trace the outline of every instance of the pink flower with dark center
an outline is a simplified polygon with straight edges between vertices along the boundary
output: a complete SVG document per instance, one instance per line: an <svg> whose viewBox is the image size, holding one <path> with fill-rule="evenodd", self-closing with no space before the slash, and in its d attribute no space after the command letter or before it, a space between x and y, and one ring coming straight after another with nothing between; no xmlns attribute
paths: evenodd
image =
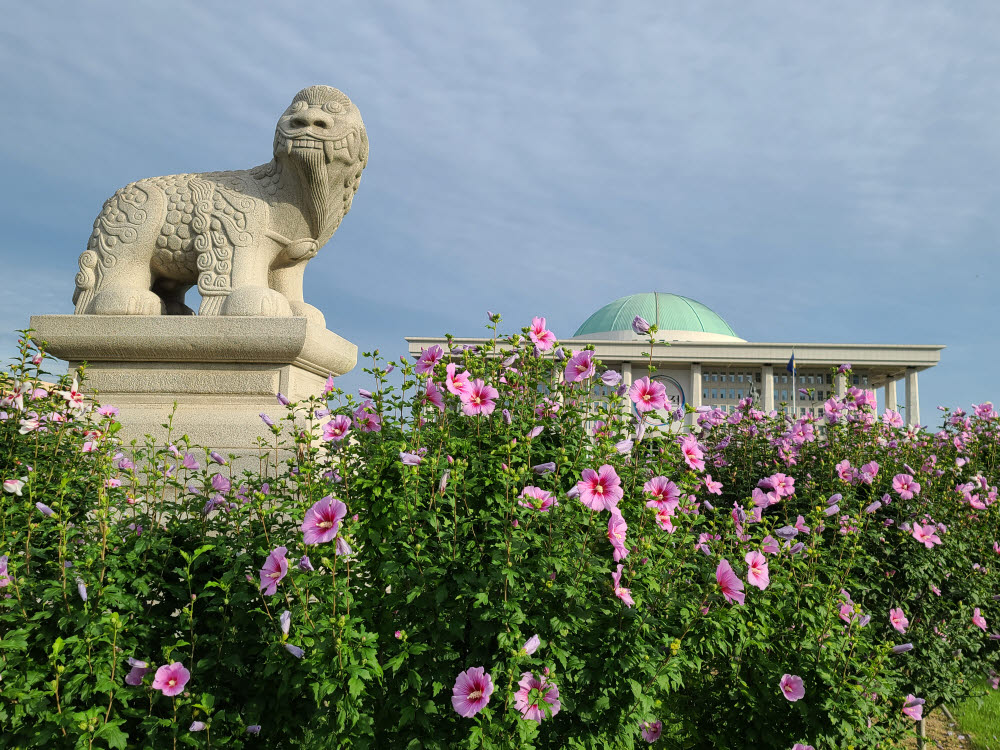
<svg viewBox="0 0 1000 750"><path fill-rule="evenodd" d="M534 317L529 331L529 336L533 343L542 351L546 351L552 348L556 339L555 334L551 331L546 329L546 319L543 317Z"/></svg>
<svg viewBox="0 0 1000 750"><path fill-rule="evenodd" d="M524 720L539 722L546 718L546 712L552 718L560 711L561 707L558 688L545 677L537 678L532 672L524 672L518 684L520 688L515 694L515 708L520 711ZM542 704L548 704L547 709L543 708Z"/></svg>
<svg viewBox="0 0 1000 750"><path fill-rule="evenodd" d="M743 605L745 600L745 595L743 591L744 586L732 569L729 563L726 559L722 559L718 564L716 574L717 581L727 602Z"/></svg>
<svg viewBox="0 0 1000 750"><path fill-rule="evenodd" d="M346 516L347 508L343 502L328 495L315 503L305 514L301 529L304 534L304 544L309 545L331 542L338 534L340 521Z"/></svg>
<svg viewBox="0 0 1000 750"><path fill-rule="evenodd" d="M972 619L974 625L980 628L985 632L988 628L985 618L982 616L980 608L976 607L974 611Z"/></svg>
<svg viewBox="0 0 1000 750"><path fill-rule="evenodd" d="M564 377L567 382L578 382L589 378L595 374L596 366L593 357L593 352L585 349L584 351L574 352L567 362L564 372Z"/></svg>
<svg viewBox="0 0 1000 750"><path fill-rule="evenodd" d="M921 487L919 483L914 480L914 477L908 474L896 474L892 481L893 490L898 493L902 500L907 500L912 499L914 495L919 494Z"/></svg>
<svg viewBox="0 0 1000 750"><path fill-rule="evenodd" d="M655 518L657 523L661 528L669 533L673 533L675 529L672 523L672 512L665 509L658 509L655 514Z"/></svg>
<svg viewBox="0 0 1000 750"><path fill-rule="evenodd" d="M425 385L425 392L423 398L424 402L428 403L442 411L445 407L443 395L441 391L432 379L428 378Z"/></svg>
<svg viewBox="0 0 1000 750"><path fill-rule="evenodd" d="M553 497L551 492L530 485L523 488L518 505L542 512L549 512L553 507L558 506L558 501Z"/></svg>
<svg viewBox="0 0 1000 750"><path fill-rule="evenodd" d="M470 375L466 370L456 374L456 363L452 362L446 366L446 375L445 386L449 392L460 397L471 390Z"/></svg>
<svg viewBox="0 0 1000 750"><path fill-rule="evenodd" d="M288 562L286 558L287 548L283 546L279 546L270 553L264 565L260 571L260 590L266 595L275 595L278 585L288 572Z"/></svg>
<svg viewBox="0 0 1000 750"><path fill-rule="evenodd" d="M495 409L494 401L499 395L497 390L480 379L476 379L471 385L469 391L461 396L463 413L470 417L478 415L489 416Z"/></svg>
<svg viewBox="0 0 1000 750"><path fill-rule="evenodd" d="M69 390L63 391L54 391L63 396L66 401L69 408L74 410L83 411L87 408L83 395L78 389L78 380L75 375Z"/></svg>
<svg viewBox="0 0 1000 750"><path fill-rule="evenodd" d="M647 502L647 507L670 510L671 512L677 507L680 495L680 491L676 484L662 476L656 476L646 482L643 487L644 491L652 495L654 500Z"/></svg>
<svg viewBox="0 0 1000 750"><path fill-rule="evenodd" d="M934 533L935 529L933 525L929 524L922 526L918 523L913 523L912 536L919 542L923 543L927 549L931 549L936 545L942 544L942 540Z"/></svg>
<svg viewBox="0 0 1000 750"><path fill-rule="evenodd" d="M487 704L494 689L494 685L490 674L486 673L484 667L471 667L457 676L453 689L452 703L455 711L462 717L470 718L477 714Z"/></svg>
<svg viewBox="0 0 1000 750"><path fill-rule="evenodd" d="M760 552L752 551L745 555L745 560L748 565L747 582L751 585L758 587L761 590L765 590L769 584L769 571L766 559Z"/></svg>
<svg viewBox="0 0 1000 750"><path fill-rule="evenodd" d="M925 701L911 694L907 694L902 711L903 714L914 721L922 721L922 712Z"/></svg>
<svg viewBox="0 0 1000 750"><path fill-rule="evenodd" d="M612 506L608 526L607 536L614 549L613 559L617 562L627 557L629 551L624 544L628 526L617 507Z"/></svg>
<svg viewBox="0 0 1000 750"><path fill-rule="evenodd" d="M802 678L796 675L784 674L780 681L780 689L785 698L790 702L794 702L803 698L805 694L804 685Z"/></svg>
<svg viewBox="0 0 1000 750"><path fill-rule="evenodd" d="M694 436L690 435L685 435L681 441L681 450L685 461L690 468L696 471L703 471L705 467L703 450Z"/></svg>
<svg viewBox="0 0 1000 750"><path fill-rule="evenodd" d="M795 479L782 473L776 473L762 481L761 486L769 487L774 490L779 498L790 497L794 492L794 487Z"/></svg>
<svg viewBox="0 0 1000 750"><path fill-rule="evenodd" d="M414 373L422 375L433 371L435 364L443 358L443 348L438 345L434 345L426 349L421 348L421 354L414 367Z"/></svg>
<svg viewBox="0 0 1000 750"><path fill-rule="evenodd" d="M624 565L619 563L616 571L612 573L614 593L621 600L630 608L634 605L634 601L631 595L629 588L625 588L621 586L622 573Z"/></svg>
<svg viewBox="0 0 1000 750"><path fill-rule="evenodd" d="M855 470L846 458L834 466L838 476L842 481L850 483L854 481L856 474Z"/></svg>
<svg viewBox="0 0 1000 750"><path fill-rule="evenodd" d="M641 413L664 408L666 401L666 390L664 385L656 381L650 381L649 376L645 376L634 382L629 389L629 396L635 405L636 410Z"/></svg>
<svg viewBox="0 0 1000 750"><path fill-rule="evenodd" d="M361 432L366 433L377 432L381 430L381 418L374 410L374 404L370 401L364 401L353 413L354 424Z"/></svg>
<svg viewBox="0 0 1000 750"><path fill-rule="evenodd" d="M347 435L352 423L351 418L344 415L338 415L333 419L326 423L323 428L323 437L328 440L338 442L344 439Z"/></svg>
<svg viewBox="0 0 1000 750"><path fill-rule="evenodd" d="M890 611L890 622L893 628L904 635L909 625L909 622L904 612L901 608L892 608Z"/></svg>
<svg viewBox="0 0 1000 750"><path fill-rule="evenodd" d="M181 662L175 662L171 664L162 666L157 669L152 685L153 689L161 690L164 695L172 697L181 693L190 679L190 672L183 666Z"/></svg>
<svg viewBox="0 0 1000 750"><path fill-rule="evenodd" d="M662 733L662 722L658 720L651 722L644 722L640 724L641 734L643 740L650 744L655 743L660 737Z"/></svg>
<svg viewBox="0 0 1000 750"><path fill-rule="evenodd" d="M583 504L595 511L608 510L615 506L622 498L624 493L620 486L621 482L613 466L609 465L602 465L597 472L592 469L585 469L581 474L581 479L577 484L580 494L580 499Z"/></svg>

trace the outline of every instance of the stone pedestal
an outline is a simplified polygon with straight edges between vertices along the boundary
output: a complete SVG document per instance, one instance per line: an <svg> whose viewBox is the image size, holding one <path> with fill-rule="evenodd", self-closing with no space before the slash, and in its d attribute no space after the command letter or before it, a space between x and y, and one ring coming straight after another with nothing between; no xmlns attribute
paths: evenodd
<svg viewBox="0 0 1000 750"><path fill-rule="evenodd" d="M123 428L118 435L126 445L134 439L142 443L147 432L161 445L167 437L163 425L177 402L173 425L176 437L186 433L193 443L221 452L243 453L255 447L258 437L272 438L259 415L262 411L276 418L285 413L274 397L279 391L294 401L321 394L328 375L338 376L351 370L357 362L357 346L301 317L45 315L30 318L38 340L47 342L46 352L67 361L72 370L85 361L88 366L84 390L95 394L101 403L118 407Z"/></svg>

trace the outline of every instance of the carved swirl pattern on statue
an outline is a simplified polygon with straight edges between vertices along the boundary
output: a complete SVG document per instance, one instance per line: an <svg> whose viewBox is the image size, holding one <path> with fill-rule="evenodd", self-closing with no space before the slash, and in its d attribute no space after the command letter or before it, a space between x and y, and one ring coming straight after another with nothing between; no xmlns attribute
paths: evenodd
<svg viewBox="0 0 1000 750"><path fill-rule="evenodd" d="M130 183L105 201L101 212L95 220L87 250L82 253L79 259L79 271L75 278L77 292L73 299L74 303L87 305L93 297L93 291L99 280L102 268L112 268L118 263L121 245L134 243L138 235L137 230L146 220L147 214L143 207L149 199L149 194L135 183Z"/></svg>

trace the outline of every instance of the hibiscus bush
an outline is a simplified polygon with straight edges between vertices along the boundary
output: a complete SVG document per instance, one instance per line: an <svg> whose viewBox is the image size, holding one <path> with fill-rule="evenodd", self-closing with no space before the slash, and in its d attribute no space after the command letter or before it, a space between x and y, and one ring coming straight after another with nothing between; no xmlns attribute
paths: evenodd
<svg viewBox="0 0 1000 750"><path fill-rule="evenodd" d="M514 336L498 334L499 316L490 315L490 337L480 346L431 346L416 361L365 354L370 388L345 394L330 379L324 399L281 405L261 417L272 433L255 458L224 456L191 443L170 423L140 446L121 444L116 410L81 396L76 372L49 386L42 344L25 335L20 359L0 379L0 520L0 746L7 747L603 748L608 747L886 747L908 734L925 711L967 696L1000 668L1000 513L995 486L1000 418L989 404L945 414L941 432L905 429L893 412L876 415L872 393L853 389L827 403L824 419L761 413L749 400L734 411L671 412L663 427L664 389L644 376L628 387L589 350L564 350L540 317ZM654 351L656 330L637 320Z"/></svg>

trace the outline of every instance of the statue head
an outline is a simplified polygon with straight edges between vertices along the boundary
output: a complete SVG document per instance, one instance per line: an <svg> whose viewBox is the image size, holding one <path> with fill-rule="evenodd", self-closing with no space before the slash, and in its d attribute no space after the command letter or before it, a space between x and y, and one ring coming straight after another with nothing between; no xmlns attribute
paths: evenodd
<svg viewBox="0 0 1000 750"><path fill-rule="evenodd" d="M312 204L317 235L330 230L330 221L338 222L349 209L368 158L368 139L359 111L345 94L329 86L313 85L298 92L277 123L274 141L274 158L290 163L300 175Z"/></svg>

